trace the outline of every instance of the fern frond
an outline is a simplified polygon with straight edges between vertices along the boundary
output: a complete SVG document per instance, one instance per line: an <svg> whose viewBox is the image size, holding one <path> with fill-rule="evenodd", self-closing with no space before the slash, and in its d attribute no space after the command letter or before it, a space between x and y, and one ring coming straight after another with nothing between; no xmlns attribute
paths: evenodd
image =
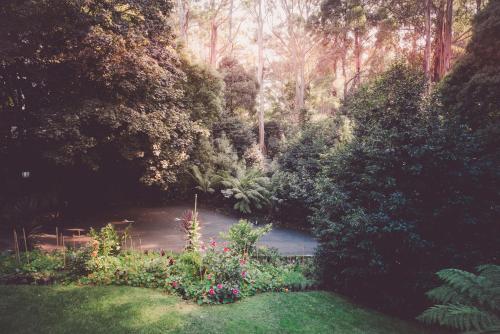
<svg viewBox="0 0 500 334"><path fill-rule="evenodd" d="M445 281L445 283L462 295L467 296L472 299L471 302L476 301L481 304L485 304L491 296L491 292L489 290L491 287L491 282L486 278L480 275L476 275L469 272L457 269L445 269L438 272L437 274L441 280Z"/></svg>
<svg viewBox="0 0 500 334"><path fill-rule="evenodd" d="M473 306L454 304L449 304L445 305L436 305L428 309L417 318L420 320L429 324L437 323L441 325L465 331L470 331L480 333L491 329L491 328L500 324L500 319L495 315Z"/></svg>
<svg viewBox="0 0 500 334"><path fill-rule="evenodd" d="M444 285L428 291L426 295L432 300L436 302L445 304L448 303L461 304L466 303L470 300L456 289L448 285Z"/></svg>

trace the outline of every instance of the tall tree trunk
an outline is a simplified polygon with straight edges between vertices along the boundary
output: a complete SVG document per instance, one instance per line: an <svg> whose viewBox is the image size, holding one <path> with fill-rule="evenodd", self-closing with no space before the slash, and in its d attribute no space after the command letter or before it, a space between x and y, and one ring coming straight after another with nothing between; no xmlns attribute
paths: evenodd
<svg viewBox="0 0 500 334"><path fill-rule="evenodd" d="M263 47L264 49L263 40L263 21L262 4L262 0L258 0L257 26L258 25L257 35L258 49L258 62L257 75L259 87L258 114L259 136L259 147L263 155L266 153L265 140L264 115L263 90L263 70L264 66Z"/></svg>
<svg viewBox="0 0 500 334"><path fill-rule="evenodd" d="M306 56L301 53L298 62L297 74L298 74L297 80L298 84L298 94L297 99L298 105L297 107L300 112L302 112L305 106L305 57Z"/></svg>
<svg viewBox="0 0 500 334"><path fill-rule="evenodd" d="M451 67L452 48L451 50L452 42L453 7L453 0L441 0L438 12L436 30L434 64L434 73L433 77L434 81L440 81Z"/></svg>
<svg viewBox="0 0 500 334"><path fill-rule="evenodd" d="M214 19L212 19L210 26L210 35L209 56L209 64L213 67L217 66L216 65L217 59L217 48L218 30L218 26Z"/></svg>
<svg viewBox="0 0 500 334"><path fill-rule="evenodd" d="M431 65L431 0L426 0L425 19L425 40L424 63L424 72L427 80L431 80L431 75L430 71Z"/></svg>
<svg viewBox="0 0 500 334"><path fill-rule="evenodd" d="M343 80L343 96L344 100L347 95L348 91L348 82L346 70L347 54L347 44L346 46L347 39L347 35L348 34L344 33L343 40L343 46L341 63Z"/></svg>
<svg viewBox="0 0 500 334"><path fill-rule="evenodd" d="M229 51L229 55L232 56L233 50L233 14L234 0L230 0L230 3L228 17L228 35Z"/></svg>
<svg viewBox="0 0 500 334"><path fill-rule="evenodd" d="M186 48L188 44L188 9L187 11L185 0L177 0L177 7L178 13L179 27L180 37Z"/></svg>
<svg viewBox="0 0 500 334"><path fill-rule="evenodd" d="M444 72L443 75L447 73L451 69L452 49L452 38L453 16L453 0L447 0L447 1L444 30L444 37L443 42L444 40L443 51L444 55L443 60L443 68Z"/></svg>
<svg viewBox="0 0 500 334"><path fill-rule="evenodd" d="M355 86L358 87L360 83L361 67L361 49L359 31L356 29L354 32L354 44L355 64L356 70L354 82Z"/></svg>

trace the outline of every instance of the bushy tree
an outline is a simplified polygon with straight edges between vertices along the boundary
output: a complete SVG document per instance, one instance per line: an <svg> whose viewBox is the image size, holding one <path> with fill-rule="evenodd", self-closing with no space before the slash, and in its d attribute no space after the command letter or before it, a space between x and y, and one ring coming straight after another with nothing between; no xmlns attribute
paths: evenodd
<svg viewBox="0 0 500 334"><path fill-rule="evenodd" d="M184 93L183 101L184 107L191 113L191 119L197 121L201 124L208 130L212 130L213 124L220 121L224 105L224 82L218 73L203 65L199 64L193 64L183 58L182 65L182 69L186 75L186 79L182 84L182 89Z"/></svg>
<svg viewBox="0 0 500 334"><path fill-rule="evenodd" d="M229 139L240 157L256 142L256 137L253 128L252 122L248 116L243 113L238 112L234 114L227 111L224 111L221 116L219 122L216 123L213 128L213 134L215 138L219 138L225 136Z"/></svg>
<svg viewBox="0 0 500 334"><path fill-rule="evenodd" d="M0 10L0 123L2 139L0 151L1 161L8 161L9 168L3 170L4 175L17 176L22 165L27 166L40 178L49 177L47 164L79 172L78 181L84 182L84 170L96 172L108 176L100 180L118 179L166 188L175 181L184 161L188 158L193 141L199 131L180 101L184 93L177 84L185 79L177 54L173 48L173 36L168 20L172 7L171 1L147 2L137 0L115 1L18 1L3 1ZM57 172L51 182L62 180Z"/></svg>
<svg viewBox="0 0 500 334"><path fill-rule="evenodd" d="M256 98L258 91L258 83L256 77L247 71L236 59L225 57L220 61L219 70L223 78L225 85L224 95L226 108L231 114L235 114L238 109L246 111L251 114L255 113Z"/></svg>
<svg viewBox="0 0 500 334"><path fill-rule="evenodd" d="M399 63L374 82L363 87L347 101L344 112L352 118L355 124L353 141L325 157L323 170L316 187L319 197L313 220L320 242L317 258L324 282L353 296L399 312L413 312L425 303L422 292L432 285L432 273L445 266L456 267L469 267L495 260L499 227L494 218L497 208L491 204L498 200L497 190L491 191L487 181L474 175L479 169L472 167L470 158L459 149L467 142L467 136L448 123L439 108L430 108L425 98L426 82L422 74ZM499 175L490 174L492 184L497 184Z"/></svg>
<svg viewBox="0 0 500 334"><path fill-rule="evenodd" d="M485 9L478 13L474 21L472 38L466 49L466 53L457 63L450 74L441 83L439 98L447 118L467 128L470 132L491 138L499 138L500 106L500 68L499 64L500 58L499 50L500 46L500 3L496 1L489 1ZM479 133L484 131L493 133ZM490 145L499 144L497 142Z"/></svg>
<svg viewBox="0 0 500 334"><path fill-rule="evenodd" d="M345 117L339 118L307 125L293 138L286 145L277 157L278 167L272 177L272 187L274 204L273 217L281 222L301 227L310 227L307 217L312 213L311 208L316 200L315 180L321 169L321 156L334 149L341 139L341 125L350 122Z"/></svg>

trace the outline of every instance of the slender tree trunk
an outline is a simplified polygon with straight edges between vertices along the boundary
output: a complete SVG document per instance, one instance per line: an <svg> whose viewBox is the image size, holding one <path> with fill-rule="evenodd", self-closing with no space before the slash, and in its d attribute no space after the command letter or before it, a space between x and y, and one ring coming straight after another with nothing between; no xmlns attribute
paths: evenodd
<svg viewBox="0 0 500 334"><path fill-rule="evenodd" d="M433 77L434 81L440 81L451 67L452 48L451 50L452 42L453 7L453 0L441 0L438 12L436 30L434 64L434 73Z"/></svg>
<svg viewBox="0 0 500 334"><path fill-rule="evenodd" d="M188 9L187 11L185 0L177 0L177 7L178 13L179 27L180 37L186 48L188 44Z"/></svg>
<svg viewBox="0 0 500 334"><path fill-rule="evenodd" d="M262 0L257 0L258 2L257 24L258 24L257 38L258 44L258 62L257 75L259 87L258 114L259 136L259 148L264 155L266 153L265 140L264 115L263 92L263 70L264 64L263 49L264 47L263 42L263 21L262 4Z"/></svg>
<svg viewBox="0 0 500 334"><path fill-rule="evenodd" d="M354 84L358 87L360 83L361 63L361 49L359 31L356 29L354 33L354 42L355 64L356 70Z"/></svg>
<svg viewBox="0 0 500 334"><path fill-rule="evenodd" d="M344 99L347 95L348 91L348 82L346 70L347 55L347 51L345 43L345 38L344 40L344 47L342 51L342 56L341 63L343 82L343 97Z"/></svg>
<svg viewBox="0 0 500 334"><path fill-rule="evenodd" d="M443 76L449 71L451 67L452 51L452 37L453 15L453 0L447 0L446 12L444 29L443 50L444 57L443 58Z"/></svg>
<svg viewBox="0 0 500 334"><path fill-rule="evenodd" d="M234 0L230 0L230 3L228 17L228 35L229 51L229 55L232 56L233 48L233 37L232 33L233 27L233 14Z"/></svg>
<svg viewBox="0 0 500 334"><path fill-rule="evenodd" d="M476 10L478 13L481 9L482 5L482 0L476 0Z"/></svg>
<svg viewBox="0 0 500 334"><path fill-rule="evenodd" d="M427 81L431 79L430 69L431 61L431 0L426 0L425 24L425 40L424 63L424 71Z"/></svg>
<svg viewBox="0 0 500 334"><path fill-rule="evenodd" d="M218 26L214 19L212 19L210 27L210 35L209 56L209 64L213 67L217 66L216 65L217 59L217 48L218 30Z"/></svg>
<svg viewBox="0 0 500 334"><path fill-rule="evenodd" d="M300 56L298 63L298 76L297 80L299 84L298 88L298 110L301 111L304 109L305 105L305 56L301 53Z"/></svg>

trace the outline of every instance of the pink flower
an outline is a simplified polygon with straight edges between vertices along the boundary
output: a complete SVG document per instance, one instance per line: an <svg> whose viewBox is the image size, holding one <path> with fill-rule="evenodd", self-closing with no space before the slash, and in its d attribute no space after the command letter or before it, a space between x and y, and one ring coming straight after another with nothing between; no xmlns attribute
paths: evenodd
<svg viewBox="0 0 500 334"><path fill-rule="evenodd" d="M244 259L240 259L239 263L241 264L239 265L245 265L246 264L246 260Z"/></svg>
<svg viewBox="0 0 500 334"><path fill-rule="evenodd" d="M235 296L236 295L239 293L238 289L233 289L232 292Z"/></svg>
<svg viewBox="0 0 500 334"><path fill-rule="evenodd" d="M247 271L243 271L241 274L242 278L245 278L247 273L245 272Z"/></svg>
<svg viewBox="0 0 500 334"><path fill-rule="evenodd" d="M209 293L210 295L214 295L215 293L214 289L212 288L210 288Z"/></svg>
<svg viewBox="0 0 500 334"><path fill-rule="evenodd" d="M178 282L174 281L172 283L173 288L176 288L177 287L177 283Z"/></svg>
<svg viewBox="0 0 500 334"><path fill-rule="evenodd" d="M216 243L213 239L210 243L211 248L212 247L216 247Z"/></svg>
<svg viewBox="0 0 500 334"><path fill-rule="evenodd" d="M230 248L226 247L224 247L223 251L226 252L230 251Z"/></svg>
<svg viewBox="0 0 500 334"><path fill-rule="evenodd" d="M210 274L208 274L207 277L208 280L211 280L212 279L212 275Z"/></svg>
<svg viewBox="0 0 500 334"><path fill-rule="evenodd" d="M219 283L218 285L217 283L217 287L219 290L222 289L223 285Z"/></svg>

